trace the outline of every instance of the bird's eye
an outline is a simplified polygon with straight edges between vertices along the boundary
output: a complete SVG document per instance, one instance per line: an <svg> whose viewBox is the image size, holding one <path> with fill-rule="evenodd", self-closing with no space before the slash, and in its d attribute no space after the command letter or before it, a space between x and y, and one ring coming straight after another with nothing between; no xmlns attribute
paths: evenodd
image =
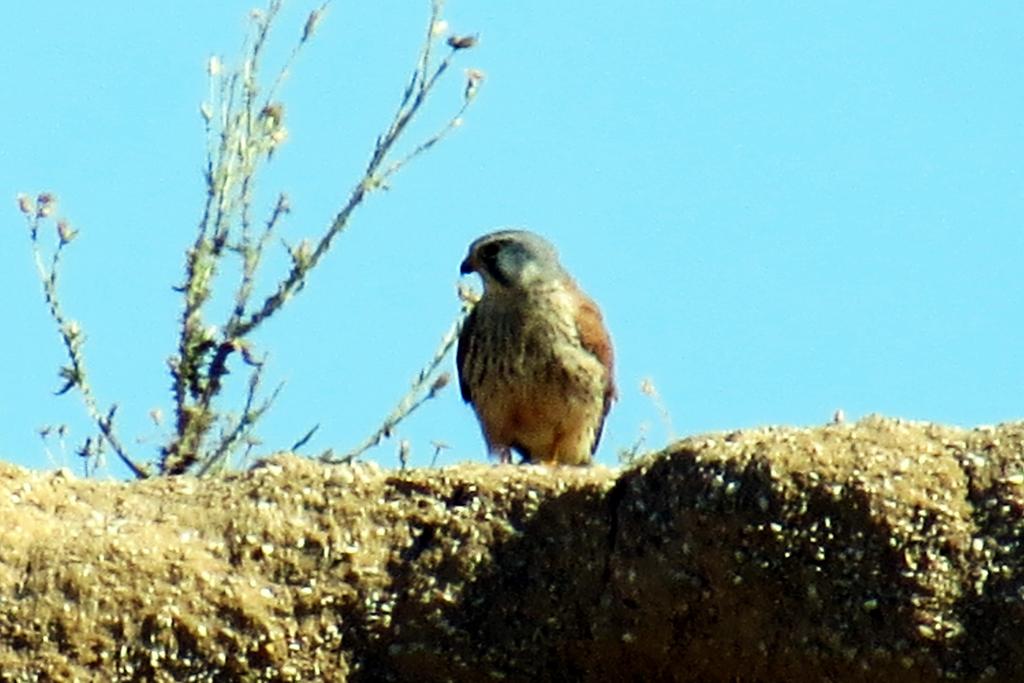
<svg viewBox="0 0 1024 683"><path fill-rule="evenodd" d="M509 286L510 280L509 265L505 256L507 244L500 241L491 241L481 245L478 251L478 263L490 276L495 281L505 286Z"/></svg>
<svg viewBox="0 0 1024 683"><path fill-rule="evenodd" d="M491 242L482 246L480 250L480 256L483 261L488 262L493 262L495 259L500 249L500 245L496 242Z"/></svg>

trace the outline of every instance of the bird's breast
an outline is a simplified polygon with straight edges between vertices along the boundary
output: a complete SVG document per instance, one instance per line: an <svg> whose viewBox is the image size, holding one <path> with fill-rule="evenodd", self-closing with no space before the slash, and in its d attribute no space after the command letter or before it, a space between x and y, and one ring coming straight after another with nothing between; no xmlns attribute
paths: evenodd
<svg viewBox="0 0 1024 683"><path fill-rule="evenodd" d="M478 381L495 390L514 391L518 389L533 392L555 389L572 392L574 386L589 394L604 381L604 370L599 361L581 346L576 327L572 296L559 286L536 291L516 299L498 299L490 301L485 297L477 306L477 323L473 348L474 362L482 371Z"/></svg>

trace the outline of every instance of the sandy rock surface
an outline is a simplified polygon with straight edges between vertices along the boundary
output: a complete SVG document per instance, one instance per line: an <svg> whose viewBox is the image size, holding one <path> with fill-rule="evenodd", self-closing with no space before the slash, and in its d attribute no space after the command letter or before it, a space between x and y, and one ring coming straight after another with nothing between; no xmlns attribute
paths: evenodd
<svg viewBox="0 0 1024 683"><path fill-rule="evenodd" d="M502 680L851 681L1024 680L1024 424L969 430L871 417L860 422L809 429L777 428L691 437L624 470L467 465L434 470L386 471L374 465L328 466L293 456L276 456L250 471L215 479L170 478L128 483L80 480L64 472L35 473L0 462L0 680Z"/></svg>

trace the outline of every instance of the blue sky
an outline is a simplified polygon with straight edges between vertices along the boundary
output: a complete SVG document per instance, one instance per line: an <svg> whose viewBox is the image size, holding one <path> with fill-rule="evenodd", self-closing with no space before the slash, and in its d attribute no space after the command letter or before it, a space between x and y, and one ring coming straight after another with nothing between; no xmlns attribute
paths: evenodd
<svg viewBox="0 0 1024 683"><path fill-rule="evenodd" d="M677 436L769 424L819 425L841 407L851 420L872 412L969 426L1018 419L1024 415L1024 274L1024 68L1024 4L1002 3L592 3L570 11L558 3L449 0L445 15L454 31L482 36L458 64L488 74L478 99L458 133L397 176L389 192L372 195L298 299L255 338L270 355L267 383L287 382L261 432L268 451L287 446L318 422L321 426L308 450L349 449L381 422L457 313L458 266L471 239L496 227L519 226L544 234L559 247L564 263L601 305L614 338L621 397L610 416L598 460L611 465L648 423L647 446L663 446L668 432L639 383L649 376L661 393ZM15 194L52 189L80 235L65 255L64 304L88 334L86 353L98 399L120 405L120 431L142 461L153 457L163 432L148 419L150 409L171 410L166 360L174 348L183 255L202 210L204 140L198 108L206 95L208 55L236 56L251 2L100 3L58 2L8 6L0 32L1 111L0 308L5 325L0 341L0 458L30 467L80 466L71 450L91 430L76 396L53 397L63 350L43 304ZM284 189L294 206L282 235L292 241L321 232L366 163L375 136L390 118L415 57L429 3L391 1L335 4L284 88L290 136L261 182L265 202ZM451 445L441 463L485 458L476 421L453 385L398 429L412 444L413 465L430 463L432 439ZM405 144L417 142L457 107L463 82L457 71ZM288 50L313 5L295 1L285 6L269 63ZM69 453L47 455L35 429L56 422L70 425ZM369 454L384 466L397 463L394 439Z"/></svg>

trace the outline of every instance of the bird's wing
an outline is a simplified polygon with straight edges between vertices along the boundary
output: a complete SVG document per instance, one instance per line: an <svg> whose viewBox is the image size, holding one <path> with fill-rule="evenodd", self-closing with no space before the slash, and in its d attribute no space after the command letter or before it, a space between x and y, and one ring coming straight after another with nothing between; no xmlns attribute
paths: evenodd
<svg viewBox="0 0 1024 683"><path fill-rule="evenodd" d="M465 320L459 335L456 356L456 362L461 392L464 401L468 402L472 401L470 387L468 381L468 373L465 367L466 359L472 342L476 321L476 309L474 308L468 315Z"/></svg>
<svg viewBox="0 0 1024 683"><path fill-rule="evenodd" d="M615 390L612 376L613 360L613 352L611 341L604 325L602 316L596 304L589 298L581 295L575 318L577 333L582 347L597 358L608 371L608 383L609 390L614 396Z"/></svg>
<svg viewBox="0 0 1024 683"><path fill-rule="evenodd" d="M596 428L592 451L595 450L600 439L604 421L613 400L617 397L617 393L614 380L614 353L610 338L604 325L602 316L596 304L590 299L581 293L580 304L577 309L575 319L577 333L582 347L597 358L607 371L603 400L603 412L599 423Z"/></svg>

